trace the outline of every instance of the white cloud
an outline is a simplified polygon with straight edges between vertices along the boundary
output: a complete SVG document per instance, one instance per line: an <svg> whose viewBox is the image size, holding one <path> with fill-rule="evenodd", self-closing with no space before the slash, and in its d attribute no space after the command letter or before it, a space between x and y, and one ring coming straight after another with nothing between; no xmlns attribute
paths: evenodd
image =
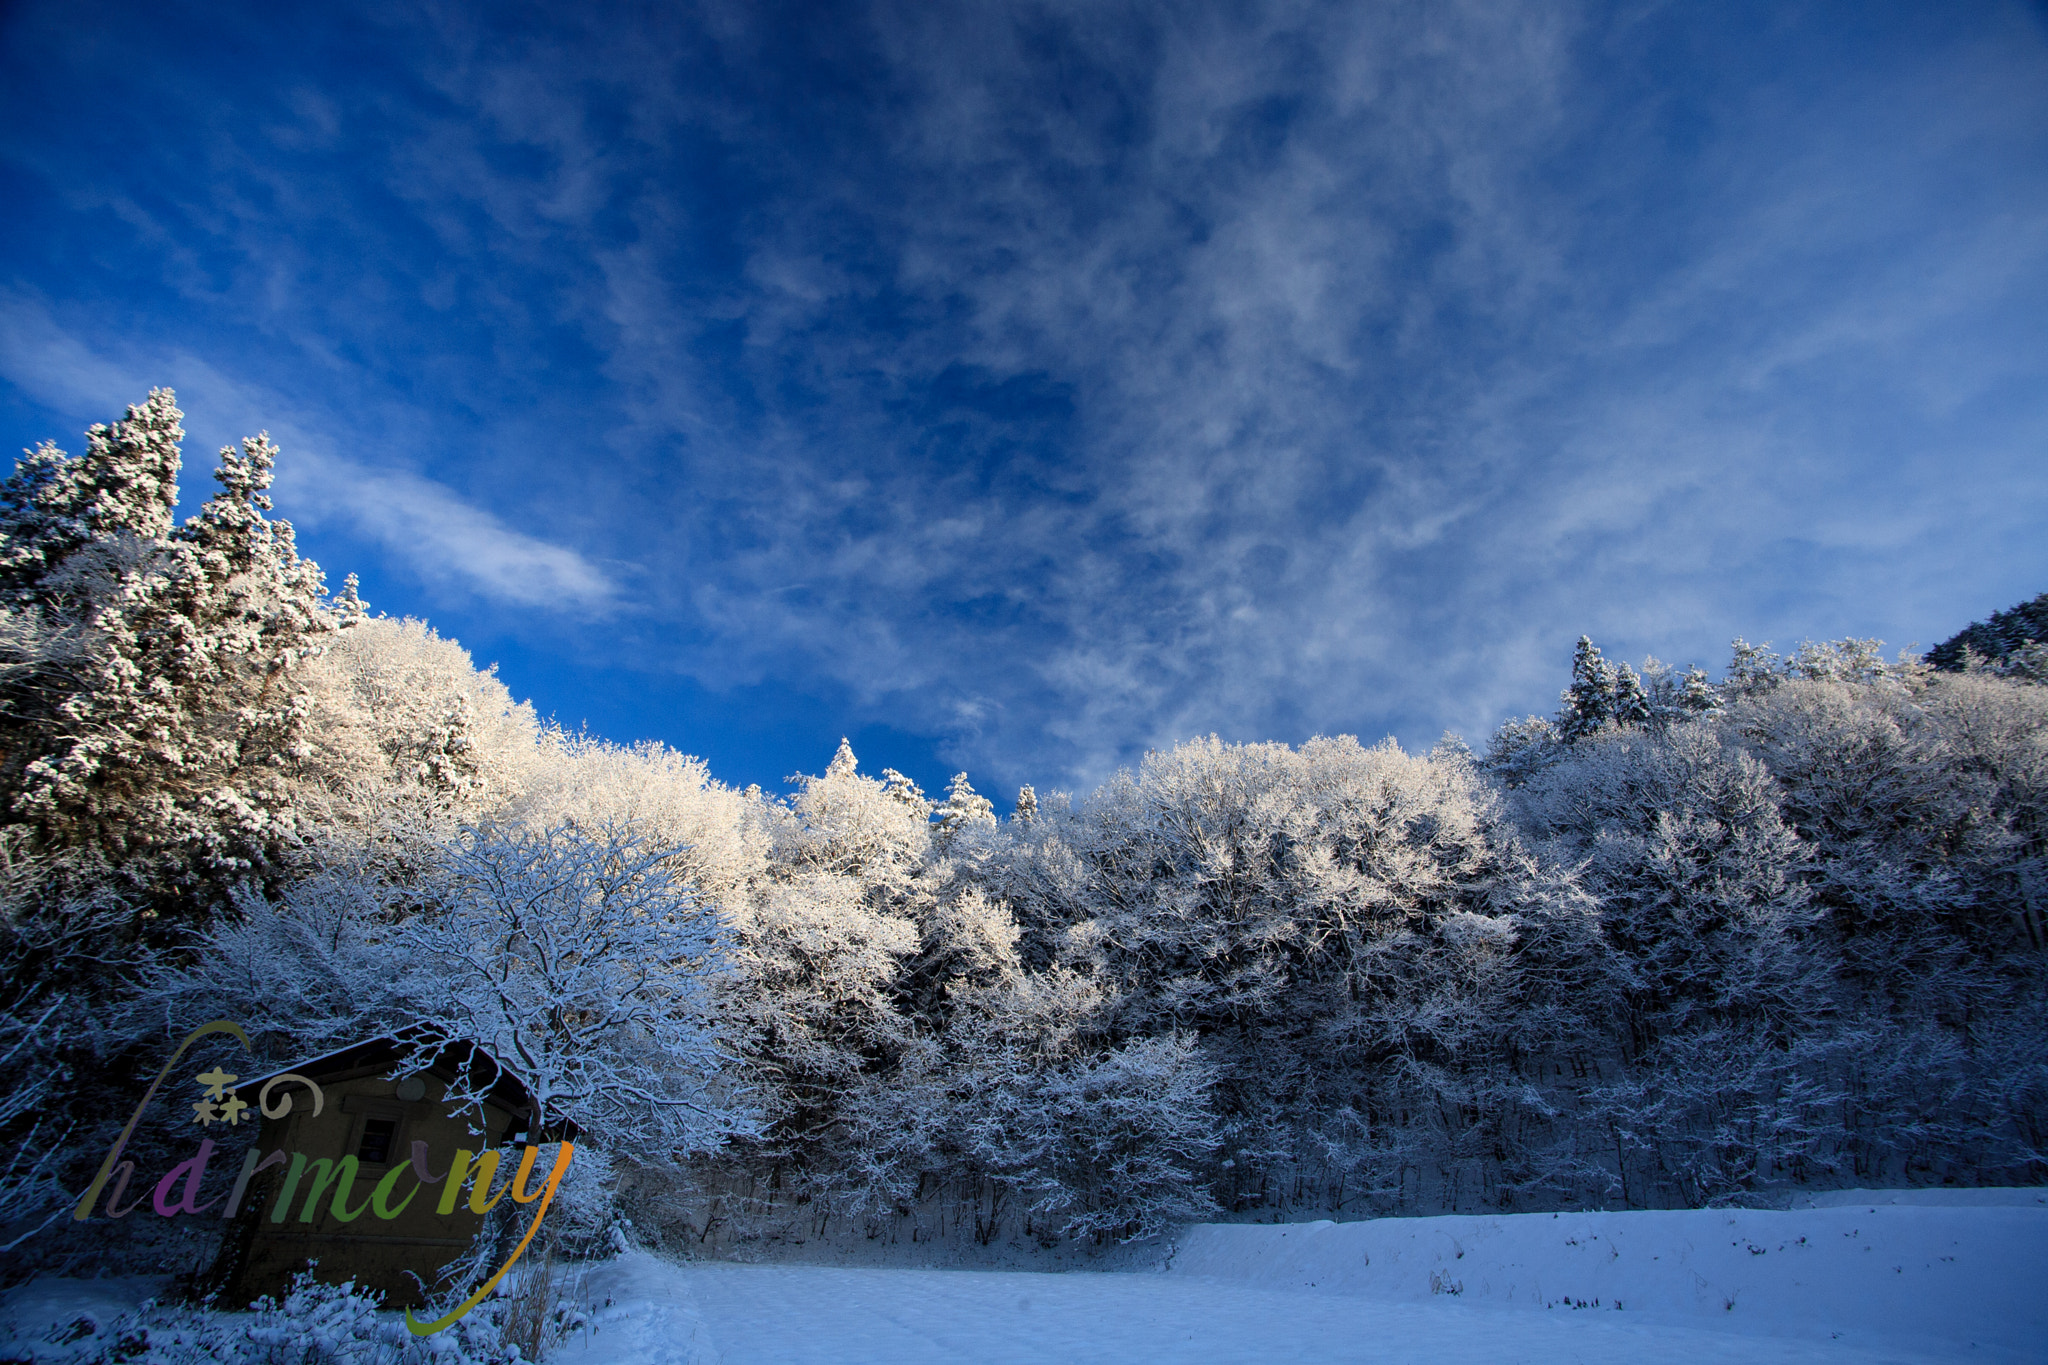
<svg viewBox="0 0 2048 1365"><path fill-rule="evenodd" d="M223 375L205 361L179 350L149 357L130 350L109 356L62 328L39 302L14 294L0 294L0 375L47 406L91 420L109 420L153 387L167 384L206 405L203 420L216 429L267 430L285 451L274 492L283 516L313 528L336 520L382 546L423 580L462 588L498 603L588 614L606 612L616 604L620 590L611 577L578 552L514 529L439 483L401 469L372 467L334 454L328 440L292 414L295 407L276 395ZM76 433L51 433L61 446ZM187 468L198 463L187 450Z"/></svg>
<svg viewBox="0 0 2048 1365"><path fill-rule="evenodd" d="M606 612L615 605L620 591L613 579L577 551L511 529L494 516L462 500L444 486L401 470L374 470L330 455L314 453L300 440L294 466L280 482L280 497L315 511L311 523L330 517L344 520L426 578L461 584L494 602L589 614Z"/></svg>
<svg viewBox="0 0 2048 1365"><path fill-rule="evenodd" d="M2022 533L2043 516L2041 357L2018 318L2048 297L2048 195L2015 168L2038 161L2048 56L2030 27L1982 44L1895 51L1874 75L1813 38L1826 16L1787 20L1818 45L1779 86L1742 65L1762 40L1714 14L1488 2L1428 5L879 5L832 31L864 94L779 93L758 10L733 4L682 41L582 24L556 42L495 44L464 22L402 35L442 102L401 112L346 176L382 176L376 190L250 157L222 163L342 242L432 241L416 258L364 252L374 287L346 289L256 208L230 229L252 277L283 282L263 322L306 362L393 373L390 431L413 402L461 403L488 443L529 420L510 478L557 477L546 531L508 525L419 474L363 467L295 434L288 495L388 546L423 576L509 601L604 609L627 561L645 636L619 642L614 662L854 695L879 720L950 737L952 760L1016 779L1087 784L1143 748L1213 729L1241 739L1397 728L1412 743L1551 704L1576 636L1714 665L1729 635L1926 634L2006 601L2047 564ZM416 291L449 323L449 338L386 337L378 303ZM1729 43L1710 82L1656 66L1677 37ZM1018 384L1045 400L1022 416L958 392ZM86 374L100 359L58 346L55 368ZM1988 549L1967 555L1949 542L1962 524ZM697 166L734 168L702 195Z"/></svg>

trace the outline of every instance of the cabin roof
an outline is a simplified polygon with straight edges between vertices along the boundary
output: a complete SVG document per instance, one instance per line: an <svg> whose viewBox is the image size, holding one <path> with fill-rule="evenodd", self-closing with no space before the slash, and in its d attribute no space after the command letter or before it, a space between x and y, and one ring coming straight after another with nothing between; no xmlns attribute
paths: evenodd
<svg viewBox="0 0 2048 1365"><path fill-rule="evenodd" d="M448 1080L467 1077L488 1101L515 1115L529 1118L535 1106L525 1082L482 1046L459 1042L444 1042L424 1070ZM417 1054L415 1041L395 1033L374 1036L272 1069L237 1082L242 1086L259 1086L282 1075L298 1074L318 1082L329 1076L370 1067L396 1068Z"/></svg>

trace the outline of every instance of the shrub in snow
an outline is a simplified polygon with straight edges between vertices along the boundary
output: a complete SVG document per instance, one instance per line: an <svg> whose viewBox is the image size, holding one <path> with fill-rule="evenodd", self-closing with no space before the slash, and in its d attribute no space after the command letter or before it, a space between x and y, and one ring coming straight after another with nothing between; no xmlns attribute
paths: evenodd
<svg viewBox="0 0 2048 1365"><path fill-rule="evenodd" d="M413 1335L398 1314L380 1311L380 1298L348 1283L337 1286L318 1283L309 1271L300 1273L280 1299L262 1298L246 1313L153 1302L116 1319L77 1345L71 1359L103 1365L132 1361L133 1365L511 1365L528 1358L505 1340L489 1303L442 1332L424 1338Z"/></svg>

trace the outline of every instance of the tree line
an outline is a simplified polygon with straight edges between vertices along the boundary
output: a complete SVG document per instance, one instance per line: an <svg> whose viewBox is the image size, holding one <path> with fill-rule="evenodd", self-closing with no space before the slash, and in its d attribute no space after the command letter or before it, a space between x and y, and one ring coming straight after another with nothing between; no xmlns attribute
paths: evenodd
<svg viewBox="0 0 2048 1365"><path fill-rule="evenodd" d="M1557 714L1505 723L1480 752L1450 736L1425 755L1341 736L1295 746L1191 739L1081 797L1023 789L1005 814L961 776L936 800L899 772L865 773L848 744L784 795L721 784L700 761L655 744L619 745L545 725L452 641L328 589L266 497L276 449L261 436L220 452L217 494L177 524L182 428L172 394L157 390L73 454L39 447L0 490L0 1030L3 1245L44 1259L69 1243L51 1220L105 1141L106 1115L164 1037L213 1017L243 1019L279 1060L409 1024L479 1045L515 1065L546 1112L585 1131L566 1215L594 1242L628 1219L646 1236L712 1249L768 1238L1127 1240L1194 1218L1716 1204L1803 1185L2038 1182L2048 1175L2048 673L2042 663L2048 596L1970 628L1923 660L1847 639L1779 655L1738 640L1724 674L1612 663L1582 638ZM131 1254L185 1255L173 1239Z"/></svg>

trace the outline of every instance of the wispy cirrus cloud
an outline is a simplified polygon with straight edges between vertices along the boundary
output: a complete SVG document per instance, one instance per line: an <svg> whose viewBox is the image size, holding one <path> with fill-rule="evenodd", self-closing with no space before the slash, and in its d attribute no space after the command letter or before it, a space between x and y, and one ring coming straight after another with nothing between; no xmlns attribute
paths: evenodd
<svg viewBox="0 0 2048 1365"><path fill-rule="evenodd" d="M40 303L15 295L0 295L0 377L56 410L108 421L153 387L167 386L202 395L210 428L268 432L288 451L274 492L287 515L302 525L342 524L383 548L423 580L464 590L499 603L586 614L609 612L621 594L613 578L579 552L517 530L436 482L403 469L363 464L335 454L302 406L223 375L205 360L181 351L145 356L128 347L109 355L60 327Z"/></svg>
<svg viewBox="0 0 2048 1365"><path fill-rule="evenodd" d="M621 601L621 588L615 578L580 552L514 529L435 482L404 470L372 469L317 452L309 458L302 442L298 464L281 483L280 494L313 514L308 520L341 519L428 579L460 585L494 602L590 615L608 615Z"/></svg>
<svg viewBox="0 0 2048 1365"><path fill-rule="evenodd" d="M1544 705L1577 632L1714 662L1732 634L1914 633L2004 589L1956 582L1943 528L1968 520L2015 546L2047 489L2014 468L2041 430L2040 410L1964 416L1971 401L2042 367L2011 299L2043 295L2039 184L1973 185L1975 230L1956 231L1951 169L1991 132L2015 155L2030 125L1985 111L2039 106L2025 75L2045 68L2038 33L1987 66L1980 41L1887 56L1885 109L1836 72L1758 84L1724 109L1699 154L1680 155L1652 122L1662 95L1614 90L1599 61L1649 63L1597 8L1493 6L1398 12L1307 6L1220 10L977 6L940 18L876 8L866 29L893 117L863 128L857 168L817 159L749 235L743 366L754 391L799 388L811 406L778 408L734 510L750 534L715 566L714 620L741 648L798 647L876 700L954 726L961 754L1019 769L1056 751L1082 775L1193 732L1300 735L1319 729L1486 730L1505 710ZM659 425L695 330L676 264L639 247L611 276L612 361ZM1959 450L1981 478L1924 482ZM1984 81L1963 106L1949 102L1963 70ZM1041 403L1022 421L1003 404L1028 391Z"/></svg>
<svg viewBox="0 0 2048 1365"><path fill-rule="evenodd" d="M2036 321L2048 299L2048 186L2026 170L2048 152L2048 50L2037 15L1991 0L1943 14L1622 6L1586 4L876 4L803 14L708 3L628 28L591 11L520 29L456 9L348 11L381 27L376 70L279 56L278 92L228 106L204 83L153 89L167 190L106 178L140 252L162 265L177 353L269 394L347 391L309 415L297 498L429 581L620 620L603 638L536 626L533 643L619 674L842 698L847 715L925 735L947 761L1013 779L1087 784L1149 747L1213 729L1236 739L1393 731L1412 744L1550 704L1576 635L1713 665L1729 637L1871 634L1924 642L2039 585L2048 379ZM175 315L236 321L199 337ZM399 452L369 468L328 450Z"/></svg>

